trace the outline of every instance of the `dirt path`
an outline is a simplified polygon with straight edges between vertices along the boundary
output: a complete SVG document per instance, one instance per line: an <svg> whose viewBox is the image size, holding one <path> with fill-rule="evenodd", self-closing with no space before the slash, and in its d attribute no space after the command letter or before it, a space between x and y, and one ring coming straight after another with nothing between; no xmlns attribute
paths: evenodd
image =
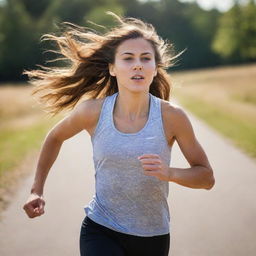
<svg viewBox="0 0 256 256"><path fill-rule="evenodd" d="M208 154L211 163L215 171L216 183L215 187L211 191L190 189L174 184L170 184L169 202L171 213L171 256L253 256L256 252L255 236L256 232L256 224L254 220L256 215L256 188L255 184L256 178L256 162L234 148L230 142L218 135L202 123L191 117L191 120L198 138ZM45 187L45 196L47 203L45 215L35 219L28 219L22 210L22 206L27 197L32 181L33 175L24 180L9 207L2 214L2 220L0 224L0 256L15 256L19 255L34 256L74 256L79 255L78 245L80 225L84 216L83 207L90 199L94 192L94 175L90 139L86 133L82 133L65 142L60 154L51 171ZM173 147L172 166L183 167L188 166L176 145Z"/></svg>
<svg viewBox="0 0 256 256"><path fill-rule="evenodd" d="M256 160L250 158L233 146L229 141L212 130L201 122L193 118L192 123L198 138L206 151L215 173L216 184L212 190L194 190L173 184L171 184L169 203L171 209L172 223L172 256L252 256L256 255L256 245L255 241L256 231L256 224L255 220L256 212L256 188L255 184L256 178ZM185 166L178 148L173 155L175 166Z"/></svg>

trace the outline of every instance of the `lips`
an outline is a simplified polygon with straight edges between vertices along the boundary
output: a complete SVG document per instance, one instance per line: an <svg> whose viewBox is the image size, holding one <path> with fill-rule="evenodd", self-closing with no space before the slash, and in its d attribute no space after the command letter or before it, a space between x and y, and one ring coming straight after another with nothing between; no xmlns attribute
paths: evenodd
<svg viewBox="0 0 256 256"><path fill-rule="evenodd" d="M133 80L140 80L144 79L144 76L140 75L135 75L130 78Z"/></svg>

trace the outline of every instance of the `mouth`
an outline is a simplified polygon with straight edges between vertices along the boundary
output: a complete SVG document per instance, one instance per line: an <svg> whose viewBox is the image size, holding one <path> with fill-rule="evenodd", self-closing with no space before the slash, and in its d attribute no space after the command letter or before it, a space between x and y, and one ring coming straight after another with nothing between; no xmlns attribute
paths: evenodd
<svg viewBox="0 0 256 256"><path fill-rule="evenodd" d="M133 80L143 80L144 78L144 76L140 75L135 75L130 78Z"/></svg>

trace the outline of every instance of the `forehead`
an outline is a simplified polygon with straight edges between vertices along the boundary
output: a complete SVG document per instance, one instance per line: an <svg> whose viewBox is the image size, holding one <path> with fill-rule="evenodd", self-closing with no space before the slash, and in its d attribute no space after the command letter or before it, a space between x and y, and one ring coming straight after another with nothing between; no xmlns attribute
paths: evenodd
<svg viewBox="0 0 256 256"><path fill-rule="evenodd" d="M135 39L129 39L124 41L117 47L116 54L119 55L124 53L127 52L135 54L138 54L146 52L152 53L154 56L154 50L150 42L149 42L143 38L137 38Z"/></svg>

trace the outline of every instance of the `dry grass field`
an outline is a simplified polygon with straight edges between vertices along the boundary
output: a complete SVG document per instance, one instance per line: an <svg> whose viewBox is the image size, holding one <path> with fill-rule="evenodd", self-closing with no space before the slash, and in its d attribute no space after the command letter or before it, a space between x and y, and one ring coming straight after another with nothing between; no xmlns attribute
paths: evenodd
<svg viewBox="0 0 256 256"><path fill-rule="evenodd" d="M233 140L233 142L252 156L256 158L256 64L248 65L228 67L216 68L184 72L177 72L172 74L174 90L173 93L180 103L226 136Z"/></svg>
<svg viewBox="0 0 256 256"><path fill-rule="evenodd" d="M56 123L59 117L51 118L43 111L39 104L35 101L31 95L32 88L27 84L22 84L16 85L8 84L0 87L0 169L0 210L5 206L7 199L17 185L19 179L31 171L31 163L37 156L41 143L49 128Z"/></svg>
<svg viewBox="0 0 256 256"><path fill-rule="evenodd" d="M20 84L17 86L10 84L6 84L5 86L1 86L0 89L0 129L16 127L26 127L41 117L43 113L40 109L39 105L35 103L35 102L31 96L31 87L26 84Z"/></svg>

